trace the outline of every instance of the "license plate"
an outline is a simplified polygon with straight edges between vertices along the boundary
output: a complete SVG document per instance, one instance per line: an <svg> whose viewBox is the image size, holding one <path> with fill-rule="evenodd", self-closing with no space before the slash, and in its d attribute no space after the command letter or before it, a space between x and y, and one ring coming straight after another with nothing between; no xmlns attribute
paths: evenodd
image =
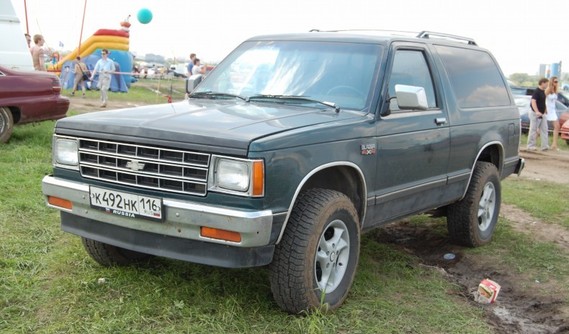
<svg viewBox="0 0 569 334"><path fill-rule="evenodd" d="M105 211L112 214L134 218L146 218L158 220L162 220L162 199L154 197L138 195L117 191L90 186L90 203L92 207Z"/></svg>

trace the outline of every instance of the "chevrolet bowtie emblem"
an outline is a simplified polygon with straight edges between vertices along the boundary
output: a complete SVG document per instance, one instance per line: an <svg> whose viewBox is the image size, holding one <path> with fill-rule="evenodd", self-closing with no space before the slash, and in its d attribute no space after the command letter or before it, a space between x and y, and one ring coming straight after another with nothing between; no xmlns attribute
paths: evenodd
<svg viewBox="0 0 569 334"><path fill-rule="evenodd" d="M135 160L132 160L127 162L126 167L134 171L139 171L144 169L145 165L145 164L139 161Z"/></svg>

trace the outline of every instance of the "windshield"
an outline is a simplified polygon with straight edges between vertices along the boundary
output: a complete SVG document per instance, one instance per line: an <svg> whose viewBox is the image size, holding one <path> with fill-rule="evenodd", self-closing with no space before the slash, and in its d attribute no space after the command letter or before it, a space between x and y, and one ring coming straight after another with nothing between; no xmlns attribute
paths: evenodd
<svg viewBox="0 0 569 334"><path fill-rule="evenodd" d="M372 81L380 58L381 46L369 44L285 41L250 41L241 45L224 60L199 86L193 93L210 92L237 95L246 99L252 96L292 96L309 98L316 101L329 102L341 108L360 110L366 108L372 87ZM266 102L271 100L261 100Z"/></svg>

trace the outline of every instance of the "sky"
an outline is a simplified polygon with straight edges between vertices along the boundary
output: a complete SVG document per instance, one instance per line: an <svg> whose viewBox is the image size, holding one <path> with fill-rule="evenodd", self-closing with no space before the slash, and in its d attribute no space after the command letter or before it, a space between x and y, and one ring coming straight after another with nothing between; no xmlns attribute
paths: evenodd
<svg viewBox="0 0 569 334"><path fill-rule="evenodd" d="M186 0L86 0L86 10L82 37L83 41L99 29L120 29L120 22L130 15L130 51L140 57L148 53L158 54L168 58L187 59L190 53L196 53L203 63L217 63L244 40L252 36L277 33L306 32L312 29L328 30L349 29L378 29L412 31L430 30L473 38L480 46L492 52L505 74L519 73L538 74L539 65L562 62L569 72L569 34L561 32L568 26L569 0L551 0L544 2L524 0L403 0L395 1L369 0L239 0L208 0L204 1ZM11 0L25 32L26 28L25 2L27 6L27 26L31 35L41 32L50 48L59 49L59 42L64 44L63 50L74 50L79 44L85 0ZM153 14L153 20L147 24L139 23L136 17L141 8L148 8Z"/></svg>

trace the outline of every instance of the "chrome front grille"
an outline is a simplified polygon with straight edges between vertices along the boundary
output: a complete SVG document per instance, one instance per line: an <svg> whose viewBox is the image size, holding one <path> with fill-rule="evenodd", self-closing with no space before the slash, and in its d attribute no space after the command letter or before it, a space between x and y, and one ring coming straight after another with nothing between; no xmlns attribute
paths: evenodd
<svg viewBox="0 0 569 334"><path fill-rule="evenodd" d="M210 155L208 154L186 151L116 142L88 139L79 139L79 162L81 175L88 178L152 189L180 193L205 196L207 189L208 169L210 161Z"/></svg>

